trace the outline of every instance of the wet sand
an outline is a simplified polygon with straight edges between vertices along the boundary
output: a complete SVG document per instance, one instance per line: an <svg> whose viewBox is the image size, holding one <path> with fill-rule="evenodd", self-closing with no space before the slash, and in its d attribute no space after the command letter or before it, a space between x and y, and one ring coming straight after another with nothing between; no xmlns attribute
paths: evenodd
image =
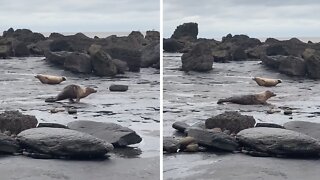
<svg viewBox="0 0 320 180"><path fill-rule="evenodd" d="M159 70L151 68L143 68L140 73L135 73L129 72L123 75L112 78L90 76L81 74L74 74L70 72L59 69L44 61L42 57L34 58L17 58L0 60L0 92L2 96L0 103L0 112L7 110L19 110L24 114L35 115L39 122L53 122L64 124L77 120L88 120L104 122L113 122L132 129L142 137L143 141L139 144L131 145L130 148L118 150L112 153L109 161L101 162L96 165L91 162L82 161L78 162L73 162L32 160L24 159L21 163L27 162L23 166L32 166L23 168L20 164L20 159L24 157L0 158L1 177L7 175L12 179L23 174L32 175L35 167L41 167L57 173L62 169L59 164L65 168L70 165L75 167L84 168L81 173L72 173L72 169L66 171L68 179L77 179L81 174L85 177L89 177L90 171L95 172L97 179L108 176L108 179L126 179L125 176L129 177L131 170L141 172L141 176L145 175L149 179L159 179L159 148L160 127L159 112L160 108L159 97L159 83L160 81ZM68 84L75 84L93 87L99 91L83 99L78 104L65 101L54 103L45 103L44 100L49 97L54 96ZM42 74L48 74L66 76L68 80L58 85L49 85L41 84L33 75ZM126 92L110 92L108 88L112 84L122 84L129 85L129 90ZM56 108L67 108L72 106L78 110L77 114L70 115L66 112L50 113L50 110ZM16 173L13 174L4 172L7 167ZM139 179L140 174L132 175L132 179ZM54 172L52 176L45 179L57 179ZM47 164L42 167L40 163ZM117 178L117 174L122 175ZM7 165L11 162L10 166Z"/></svg>
<svg viewBox="0 0 320 180"><path fill-rule="evenodd" d="M250 61L223 63L214 63L213 70L207 73L201 73L193 72L185 73L177 69L181 66L180 54L164 53L164 136L171 136L175 134L175 130L170 126L176 121L183 121L191 125L200 121L204 121L208 118L228 110L236 110L243 114L254 116L257 122L273 122L279 124L294 120L300 120L314 122L320 122L320 107L319 103L320 99L320 82L309 79L290 77L268 69L262 66L259 61ZM165 179L219 179L224 180L235 179L296 179L313 179L320 174L317 169L320 167L320 160L300 160L265 158L256 158L238 154L234 155L229 154L225 155L218 155L214 153L197 153L189 154L164 155L164 175ZM216 100L234 95L255 93L270 90L278 95L268 100L271 105L267 106L258 105L250 106L231 104L218 105ZM252 80L252 76L258 76L278 79L282 79L284 82L275 87L268 88L259 86ZM289 116L283 114L283 112L271 114L265 112L273 107L281 109L288 107L293 108L293 114ZM281 173L286 175L273 175L272 172ZM269 171L264 174L264 169ZM303 176L304 172L308 175Z"/></svg>

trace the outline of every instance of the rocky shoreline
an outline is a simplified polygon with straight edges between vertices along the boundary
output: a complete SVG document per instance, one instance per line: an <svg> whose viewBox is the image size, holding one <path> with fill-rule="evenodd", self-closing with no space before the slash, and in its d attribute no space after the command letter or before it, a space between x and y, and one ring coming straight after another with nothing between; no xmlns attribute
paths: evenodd
<svg viewBox="0 0 320 180"><path fill-rule="evenodd" d="M204 72L212 70L213 62L217 62L226 63L232 61L262 61L262 65L273 70L290 76L305 77L316 79L320 79L320 60L319 56L320 50L320 43L314 43L310 41L307 43L303 42L296 38L288 40L281 41L273 38L269 38L262 42L258 39L250 37L246 35L234 35L229 34L222 38L222 42L212 39L197 38L198 32L198 23L185 23L177 27L170 39L164 39L164 52L175 52L184 53L182 57L182 66L181 70L186 71L193 71Z"/></svg>
<svg viewBox="0 0 320 180"><path fill-rule="evenodd" d="M63 69L77 73L94 74L100 76L114 76L117 74L122 74L126 71L140 72L140 68L151 67L160 69L160 36L158 31L147 31L145 37L140 31L132 31L128 36L120 37L114 35L104 38L94 37L96 38L90 38L81 33L67 36L57 33L52 33L47 38L42 34L33 32L27 29L19 29L15 30L10 28L0 36L0 58L39 56L45 56L48 61Z"/></svg>

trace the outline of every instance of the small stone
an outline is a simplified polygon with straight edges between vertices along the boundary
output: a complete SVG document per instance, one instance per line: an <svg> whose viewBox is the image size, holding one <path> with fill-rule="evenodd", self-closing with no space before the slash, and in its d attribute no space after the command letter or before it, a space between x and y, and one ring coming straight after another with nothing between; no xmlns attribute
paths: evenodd
<svg viewBox="0 0 320 180"><path fill-rule="evenodd" d="M291 115L292 114L292 110L284 110L284 115Z"/></svg>
<svg viewBox="0 0 320 180"><path fill-rule="evenodd" d="M213 127L212 132L222 132L221 128L214 128Z"/></svg>
<svg viewBox="0 0 320 180"><path fill-rule="evenodd" d="M50 113L54 113L63 112L66 110L63 108L64 109L60 108L53 108L55 109L51 109L50 112Z"/></svg>
<svg viewBox="0 0 320 180"><path fill-rule="evenodd" d="M178 140L173 137L164 137L163 140L163 151L167 152L168 153L176 153L180 147L179 148L179 144Z"/></svg>
<svg viewBox="0 0 320 180"><path fill-rule="evenodd" d="M278 128L285 128L283 126L273 123L258 123L254 126L257 127L263 127Z"/></svg>
<svg viewBox="0 0 320 180"><path fill-rule="evenodd" d="M68 114L76 114L77 113L77 109L71 108L68 109Z"/></svg>
<svg viewBox="0 0 320 180"><path fill-rule="evenodd" d="M180 132L184 133L187 128L190 127L189 125L184 122L178 121L172 124L172 126L173 128Z"/></svg>
<svg viewBox="0 0 320 180"><path fill-rule="evenodd" d="M55 123L39 123L37 127L37 128L44 127L59 128L61 128L70 129L66 126L61 124Z"/></svg>
<svg viewBox="0 0 320 180"><path fill-rule="evenodd" d="M199 150L199 145L197 143L194 143L190 144L187 146L186 147L184 150L186 152L198 152Z"/></svg>
<svg viewBox="0 0 320 180"><path fill-rule="evenodd" d="M120 85L112 84L111 86L110 84L109 90L111 91L124 92L128 90L128 86L126 85Z"/></svg>
<svg viewBox="0 0 320 180"><path fill-rule="evenodd" d="M192 137L188 136L188 137L183 138L179 140L179 143L180 149L184 150L182 149L184 149L190 144L196 143L196 139Z"/></svg>

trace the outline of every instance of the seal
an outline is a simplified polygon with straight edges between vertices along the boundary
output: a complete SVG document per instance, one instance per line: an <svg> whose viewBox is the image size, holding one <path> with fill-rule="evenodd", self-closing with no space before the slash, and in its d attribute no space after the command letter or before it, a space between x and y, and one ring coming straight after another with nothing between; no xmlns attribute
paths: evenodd
<svg viewBox="0 0 320 180"><path fill-rule="evenodd" d="M276 96L276 94L270 91L266 91L256 94L245 95L235 96L223 99L219 99L217 103L218 104L223 104L221 103L227 102L244 105L256 105L261 104L266 105L267 103L266 101L270 98Z"/></svg>
<svg viewBox="0 0 320 180"><path fill-rule="evenodd" d="M39 74L34 77L38 79L39 79L41 83L46 84L59 84L64 81L66 81L66 78L61 76L57 76L47 75Z"/></svg>
<svg viewBox="0 0 320 180"><path fill-rule="evenodd" d="M55 97L48 98L44 101L47 102L54 102L62 100L68 99L72 102L74 102L74 99L76 99L76 102L80 102L80 99L83 98L84 98L93 93L95 93L98 91L94 89L89 87L84 87L84 88L77 85L72 84L67 86Z"/></svg>
<svg viewBox="0 0 320 180"><path fill-rule="evenodd" d="M253 80L260 86L270 87L275 86L280 83L281 83L283 82L279 79L273 79L258 77L254 77Z"/></svg>

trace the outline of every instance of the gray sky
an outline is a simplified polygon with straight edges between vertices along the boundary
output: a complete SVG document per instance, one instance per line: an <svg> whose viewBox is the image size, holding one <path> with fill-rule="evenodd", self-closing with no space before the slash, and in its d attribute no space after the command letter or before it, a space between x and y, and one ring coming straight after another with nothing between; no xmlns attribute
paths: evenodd
<svg viewBox="0 0 320 180"><path fill-rule="evenodd" d="M229 33L236 34L246 34L250 36L257 37L320 37L320 0L164 0L164 37L170 37L177 25L187 22L197 22L199 25L199 37L214 38L223 36Z"/></svg>
<svg viewBox="0 0 320 180"><path fill-rule="evenodd" d="M145 31L154 29L159 30L159 18L160 9L159 0L0 0L0 31L6 30L11 27L15 28L28 28L34 31L41 32L124 32L130 32L133 30Z"/></svg>

